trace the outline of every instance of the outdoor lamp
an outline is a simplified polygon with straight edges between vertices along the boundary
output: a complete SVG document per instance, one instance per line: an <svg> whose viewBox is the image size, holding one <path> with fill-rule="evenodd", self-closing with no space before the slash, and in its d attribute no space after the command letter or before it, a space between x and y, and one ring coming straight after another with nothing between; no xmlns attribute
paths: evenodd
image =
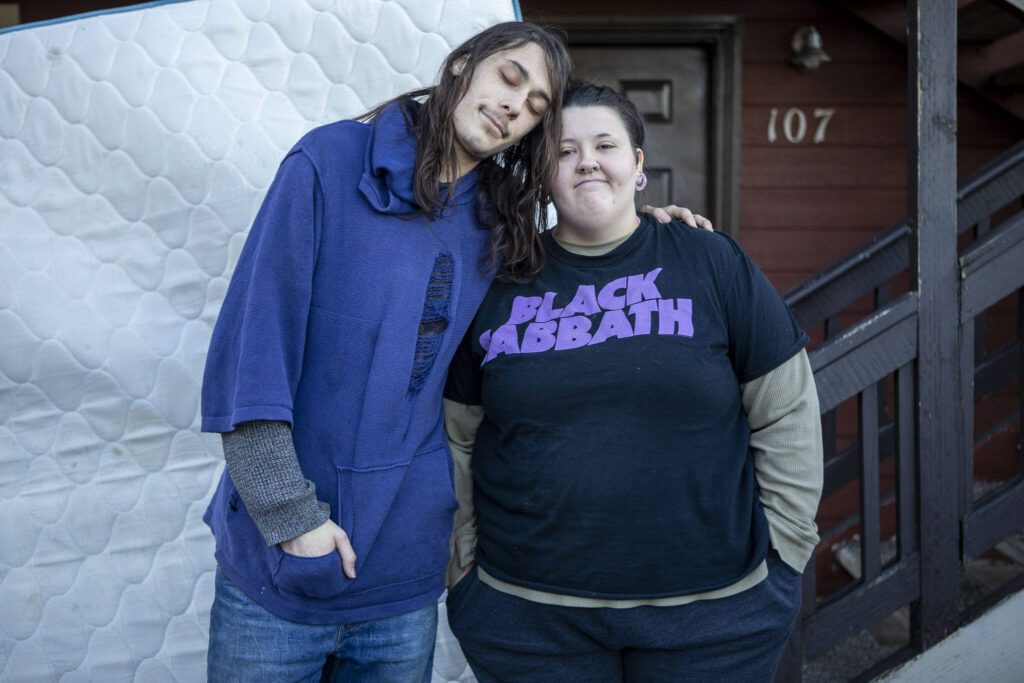
<svg viewBox="0 0 1024 683"><path fill-rule="evenodd" d="M821 36L814 26L805 26L800 28L794 33L791 44L794 55L791 62L806 70L816 69L824 63L832 61L830 57L823 49Z"/></svg>

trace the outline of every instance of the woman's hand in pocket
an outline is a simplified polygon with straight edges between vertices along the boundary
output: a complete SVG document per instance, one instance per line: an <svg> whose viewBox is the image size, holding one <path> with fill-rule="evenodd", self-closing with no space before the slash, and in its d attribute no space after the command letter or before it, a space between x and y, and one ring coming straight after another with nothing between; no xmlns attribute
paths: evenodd
<svg viewBox="0 0 1024 683"><path fill-rule="evenodd" d="M279 543L282 551L290 555L301 557L319 557L336 550L340 556L345 575L350 579L355 579L356 556L346 532L331 520L327 520L324 524L298 537Z"/></svg>
<svg viewBox="0 0 1024 683"><path fill-rule="evenodd" d="M475 566L475 562L472 562L463 568L455 574L453 579L448 587L450 591L453 588L461 582L472 570Z"/></svg>

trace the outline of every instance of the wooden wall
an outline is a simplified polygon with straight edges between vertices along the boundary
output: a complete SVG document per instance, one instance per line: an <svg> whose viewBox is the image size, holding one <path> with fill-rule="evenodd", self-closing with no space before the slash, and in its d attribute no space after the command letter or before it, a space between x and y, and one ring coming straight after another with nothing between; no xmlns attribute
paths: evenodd
<svg viewBox="0 0 1024 683"><path fill-rule="evenodd" d="M687 0L631 0L627 5L620 0L521 0L524 18L542 22L558 16L631 16L735 15L742 18L742 119L740 216L739 235L744 247L783 293L859 245L906 214L906 50L853 19L814 0ZM1024 124L961 89L959 112L959 170L961 177L1024 136ZM806 73L789 64L791 36L798 27L810 24L816 26L833 61L816 71ZM808 122L808 134L800 143L789 143L783 135L782 118L790 108L801 109ZM834 109L823 142L813 143L814 109ZM768 142L769 116L774 107L778 112L777 141Z"/></svg>
<svg viewBox="0 0 1024 683"><path fill-rule="evenodd" d="M29 23L74 15L94 11L140 4L147 0L21 0L15 3L20 6L20 23Z"/></svg>

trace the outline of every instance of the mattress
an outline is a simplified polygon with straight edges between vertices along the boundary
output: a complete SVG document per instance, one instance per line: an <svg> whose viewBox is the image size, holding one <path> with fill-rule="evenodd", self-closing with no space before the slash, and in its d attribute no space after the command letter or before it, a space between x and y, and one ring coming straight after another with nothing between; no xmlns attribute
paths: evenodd
<svg viewBox="0 0 1024 683"><path fill-rule="evenodd" d="M212 536L200 519L223 465L218 437L199 432L199 389L208 340L239 250L280 158L306 130L325 122L354 115L401 91L432 83L442 59L453 45L490 24L515 18L519 10L512 0L196 0L155 3L0 32L0 679L7 681L203 681L214 568ZM473 678L442 616L433 680L467 681Z"/></svg>

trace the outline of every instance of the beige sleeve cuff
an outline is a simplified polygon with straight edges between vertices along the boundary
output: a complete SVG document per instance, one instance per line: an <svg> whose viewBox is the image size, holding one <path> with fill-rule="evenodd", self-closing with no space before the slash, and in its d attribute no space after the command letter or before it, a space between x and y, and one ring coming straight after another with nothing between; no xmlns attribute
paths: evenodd
<svg viewBox="0 0 1024 683"><path fill-rule="evenodd" d="M451 585L474 563L476 539L476 523L473 505L473 487L471 461L477 431L484 415L482 406L471 406L444 399L445 426L454 467L454 485L458 506L454 516L453 530L449 544L451 557L446 574L446 585Z"/></svg>
<svg viewBox="0 0 1024 683"><path fill-rule="evenodd" d="M742 401L751 428L750 449L754 457L756 478L760 488L760 500L765 509L772 544L786 563L801 573L819 540L815 518L823 483L823 452L819 406L812 372L805 350L800 352L771 372L744 385L742 389Z"/></svg>

